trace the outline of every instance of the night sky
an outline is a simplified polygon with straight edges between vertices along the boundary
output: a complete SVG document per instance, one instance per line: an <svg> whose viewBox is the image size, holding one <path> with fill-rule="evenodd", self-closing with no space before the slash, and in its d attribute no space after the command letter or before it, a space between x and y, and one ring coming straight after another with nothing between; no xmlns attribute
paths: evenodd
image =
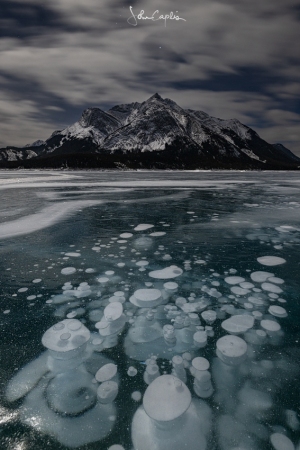
<svg viewBox="0 0 300 450"><path fill-rule="evenodd" d="M300 0L172 0L50 0L1 0L0 27L0 147L11 145L21 146L39 139L47 139L54 130L64 128L77 120L85 108L95 106L105 110L117 104L144 101L156 92L175 101L179 106L204 111L213 116L225 119L234 118L253 128L270 143L281 142L300 157ZM136 27L126 21L131 16L130 5L135 16L144 10L144 17L150 17L158 10L153 17L158 19L160 15L170 15L171 10L181 20L169 19L163 20L137 19Z"/></svg>

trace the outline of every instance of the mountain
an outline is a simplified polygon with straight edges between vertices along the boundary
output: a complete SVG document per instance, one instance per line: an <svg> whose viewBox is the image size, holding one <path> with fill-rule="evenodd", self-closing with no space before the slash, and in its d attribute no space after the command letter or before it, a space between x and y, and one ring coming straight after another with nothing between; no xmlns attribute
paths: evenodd
<svg viewBox="0 0 300 450"><path fill-rule="evenodd" d="M21 162L23 167L35 167L122 168L181 169L300 169L300 159L281 144L270 144L260 138L256 132L236 119L224 120L210 116L204 112L190 109L183 109L170 99L164 99L157 93L144 102L117 105L105 112L95 107L84 110L79 120L65 129L56 131L45 141L37 141L23 148L9 147L0 150L0 167L19 167Z"/></svg>

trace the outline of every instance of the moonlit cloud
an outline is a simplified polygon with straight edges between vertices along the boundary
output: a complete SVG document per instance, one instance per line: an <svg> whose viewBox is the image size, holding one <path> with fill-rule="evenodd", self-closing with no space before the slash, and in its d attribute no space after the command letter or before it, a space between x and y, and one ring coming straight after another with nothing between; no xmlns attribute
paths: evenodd
<svg viewBox="0 0 300 450"><path fill-rule="evenodd" d="M297 44L300 32L298 2L294 0L281 1L277 0L220 0L215 2L190 0L184 3L177 0L148 0L140 1L114 0L99 2L95 0L54 0L43 5L39 0L3 0L4 13L1 18L0 53L1 62L0 73L0 115L4 118L0 123L0 146L13 145L24 145L37 139L46 139L57 128L63 128L77 120L84 108L95 105L106 110L114 104L145 100L155 92L173 99L182 107L203 110L212 115L223 118L235 117L256 130L265 139L272 143L279 141L300 155L299 116L299 81L300 57ZM157 21L138 21L136 28L127 23L130 4L136 14L143 10L148 17L157 9L163 14L174 12L187 21Z"/></svg>

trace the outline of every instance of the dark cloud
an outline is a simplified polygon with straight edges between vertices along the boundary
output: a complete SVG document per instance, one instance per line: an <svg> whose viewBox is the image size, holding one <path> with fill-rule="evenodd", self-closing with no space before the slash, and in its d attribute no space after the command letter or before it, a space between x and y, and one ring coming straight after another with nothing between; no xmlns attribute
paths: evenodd
<svg viewBox="0 0 300 450"><path fill-rule="evenodd" d="M116 104L144 100L156 92L177 102L180 106L203 110L217 117L226 118L235 117L258 130L261 136L271 142L280 141L300 154L300 133L299 129L300 107L297 100L300 93L299 73L300 69L300 57L297 44L300 37L298 0L220 0L216 2L192 0L183 3L178 0L134 0L84 0L53 0L44 4L37 0L3 0L0 22L0 90L0 113L5 119L0 122L1 145L21 145L39 138L46 139L54 129L61 128L77 120L84 108L94 105L106 109ZM136 27L129 25L126 20L130 16L129 5L137 15L143 9L148 16L158 9L162 15L177 11L187 21L156 21L139 21Z"/></svg>

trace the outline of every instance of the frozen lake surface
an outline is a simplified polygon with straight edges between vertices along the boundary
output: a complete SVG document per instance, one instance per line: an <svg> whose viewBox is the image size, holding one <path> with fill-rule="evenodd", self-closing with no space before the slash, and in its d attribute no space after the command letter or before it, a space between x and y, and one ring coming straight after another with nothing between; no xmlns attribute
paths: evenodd
<svg viewBox="0 0 300 450"><path fill-rule="evenodd" d="M0 354L0 450L64 450L68 448L93 450L300 450L300 323L300 174L295 172L192 172L0 171L0 248L1 280L0 313L1 331Z"/></svg>

